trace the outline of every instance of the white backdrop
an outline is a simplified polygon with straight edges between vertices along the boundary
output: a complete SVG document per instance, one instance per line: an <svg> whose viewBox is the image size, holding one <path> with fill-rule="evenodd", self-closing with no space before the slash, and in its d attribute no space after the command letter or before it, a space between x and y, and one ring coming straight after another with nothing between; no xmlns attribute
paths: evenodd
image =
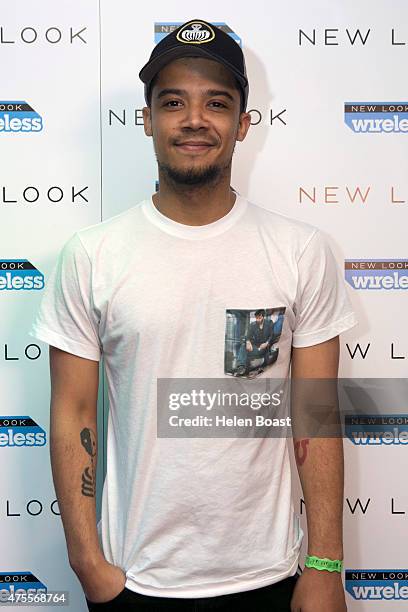
<svg viewBox="0 0 408 612"><path fill-rule="evenodd" d="M29 416L37 423L29 431L46 431L46 445L12 446L3 435L9 428L0 421L0 591L21 572L31 572L48 590L69 590L71 611L87 610L82 590L68 563L64 535L53 488L49 458L49 382L47 345L33 344L27 333L41 297L42 290L7 288L2 280L13 261L27 260L47 278L60 248L75 230L108 218L139 202L153 191L157 173L151 140L144 136L140 118L144 100L138 73L155 43L155 23L181 23L195 17L226 24L242 39L250 82L249 106L254 120L246 141L236 146L232 185L254 202L311 223L327 232L341 268L346 260L405 260L408 184L407 171L407 132L354 133L344 122L344 103L407 103L406 70L408 47L408 6L405 1L335 0L285 3L255 0L239 9L236 2L208 0L203 10L183 0L174 6L162 0L142 6L128 0L83 2L42 0L36 3L22 0L15 6L1 0L0 47L2 94L0 105L1 196L0 315L2 341L0 418ZM408 493L404 483L408 465L405 445L357 446L345 439L346 471L345 508L345 569L360 570L408 571L406 556ZM357 290L347 285L360 325L342 336L341 376L357 377L407 377L408 329L405 319L407 296L405 289ZM25 101L42 117L43 129L38 132L7 131L2 104ZM348 610L404 610L408 604L396 595L377 602L347 593ZM103 439L108 407L101 383L99 437ZM305 509L301 508L299 483L295 477L294 500L306 532ZM101 488L105 457L100 451L99 474ZM408 584L399 578L388 583Z"/></svg>

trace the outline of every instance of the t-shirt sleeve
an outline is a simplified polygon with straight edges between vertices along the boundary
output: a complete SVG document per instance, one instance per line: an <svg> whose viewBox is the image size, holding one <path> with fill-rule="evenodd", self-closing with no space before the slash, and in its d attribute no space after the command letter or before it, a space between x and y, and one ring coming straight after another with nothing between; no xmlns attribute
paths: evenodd
<svg viewBox="0 0 408 612"><path fill-rule="evenodd" d="M357 319L351 305L341 273L327 240L317 228L312 235L302 253L298 262L298 288L295 303L295 310L296 318L292 338L292 344L294 348L311 346L325 341L357 325Z"/></svg>
<svg viewBox="0 0 408 612"><path fill-rule="evenodd" d="M29 334L33 337L75 355L97 361L101 358L102 349L98 334L98 318L93 307L92 294L92 269L91 262L78 234L76 232L64 245L52 270L45 288L38 311L30 329Z"/></svg>

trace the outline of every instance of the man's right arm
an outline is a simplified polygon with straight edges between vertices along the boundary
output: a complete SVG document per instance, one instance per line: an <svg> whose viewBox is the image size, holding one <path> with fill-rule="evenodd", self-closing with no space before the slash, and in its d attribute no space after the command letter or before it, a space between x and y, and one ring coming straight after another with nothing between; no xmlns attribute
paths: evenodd
<svg viewBox="0 0 408 612"><path fill-rule="evenodd" d="M121 569L107 562L99 545L96 523L96 506L95 502L97 449L97 404L99 373L99 362L79 357L50 345L51 408L50 425L50 446L52 474L65 534L70 565L81 582L87 597L93 601L105 601L114 597L124 587L125 575Z"/></svg>
<svg viewBox="0 0 408 612"><path fill-rule="evenodd" d="M74 568L85 561L96 560L102 553L99 546L96 525L95 484L96 478L97 444L97 401L99 374L99 362L79 357L50 346L51 407L50 424L50 448L52 473L65 533L70 564Z"/></svg>

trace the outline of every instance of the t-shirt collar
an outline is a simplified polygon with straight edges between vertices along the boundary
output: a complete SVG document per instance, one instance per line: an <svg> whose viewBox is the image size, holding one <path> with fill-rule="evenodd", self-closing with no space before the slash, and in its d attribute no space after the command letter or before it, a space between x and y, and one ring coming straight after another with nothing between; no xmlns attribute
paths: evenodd
<svg viewBox="0 0 408 612"><path fill-rule="evenodd" d="M165 232L181 238L194 239L200 239L209 238L221 234L230 228L235 224L245 211L247 206L247 200L236 192L236 198L233 206L229 212L219 219L211 223L203 225L192 226L180 223L168 217L159 211L154 204L152 197L144 201L142 207L144 213L151 223L155 225Z"/></svg>

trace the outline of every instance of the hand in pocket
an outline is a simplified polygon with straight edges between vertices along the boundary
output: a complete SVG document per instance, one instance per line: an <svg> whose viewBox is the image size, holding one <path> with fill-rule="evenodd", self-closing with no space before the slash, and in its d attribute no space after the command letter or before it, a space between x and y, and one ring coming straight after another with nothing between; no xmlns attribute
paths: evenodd
<svg viewBox="0 0 408 612"><path fill-rule="evenodd" d="M125 587L126 575L122 569L103 559L95 565L88 566L78 577L83 588L86 599L91 603L98 604L106 603L111 601L121 594Z"/></svg>

